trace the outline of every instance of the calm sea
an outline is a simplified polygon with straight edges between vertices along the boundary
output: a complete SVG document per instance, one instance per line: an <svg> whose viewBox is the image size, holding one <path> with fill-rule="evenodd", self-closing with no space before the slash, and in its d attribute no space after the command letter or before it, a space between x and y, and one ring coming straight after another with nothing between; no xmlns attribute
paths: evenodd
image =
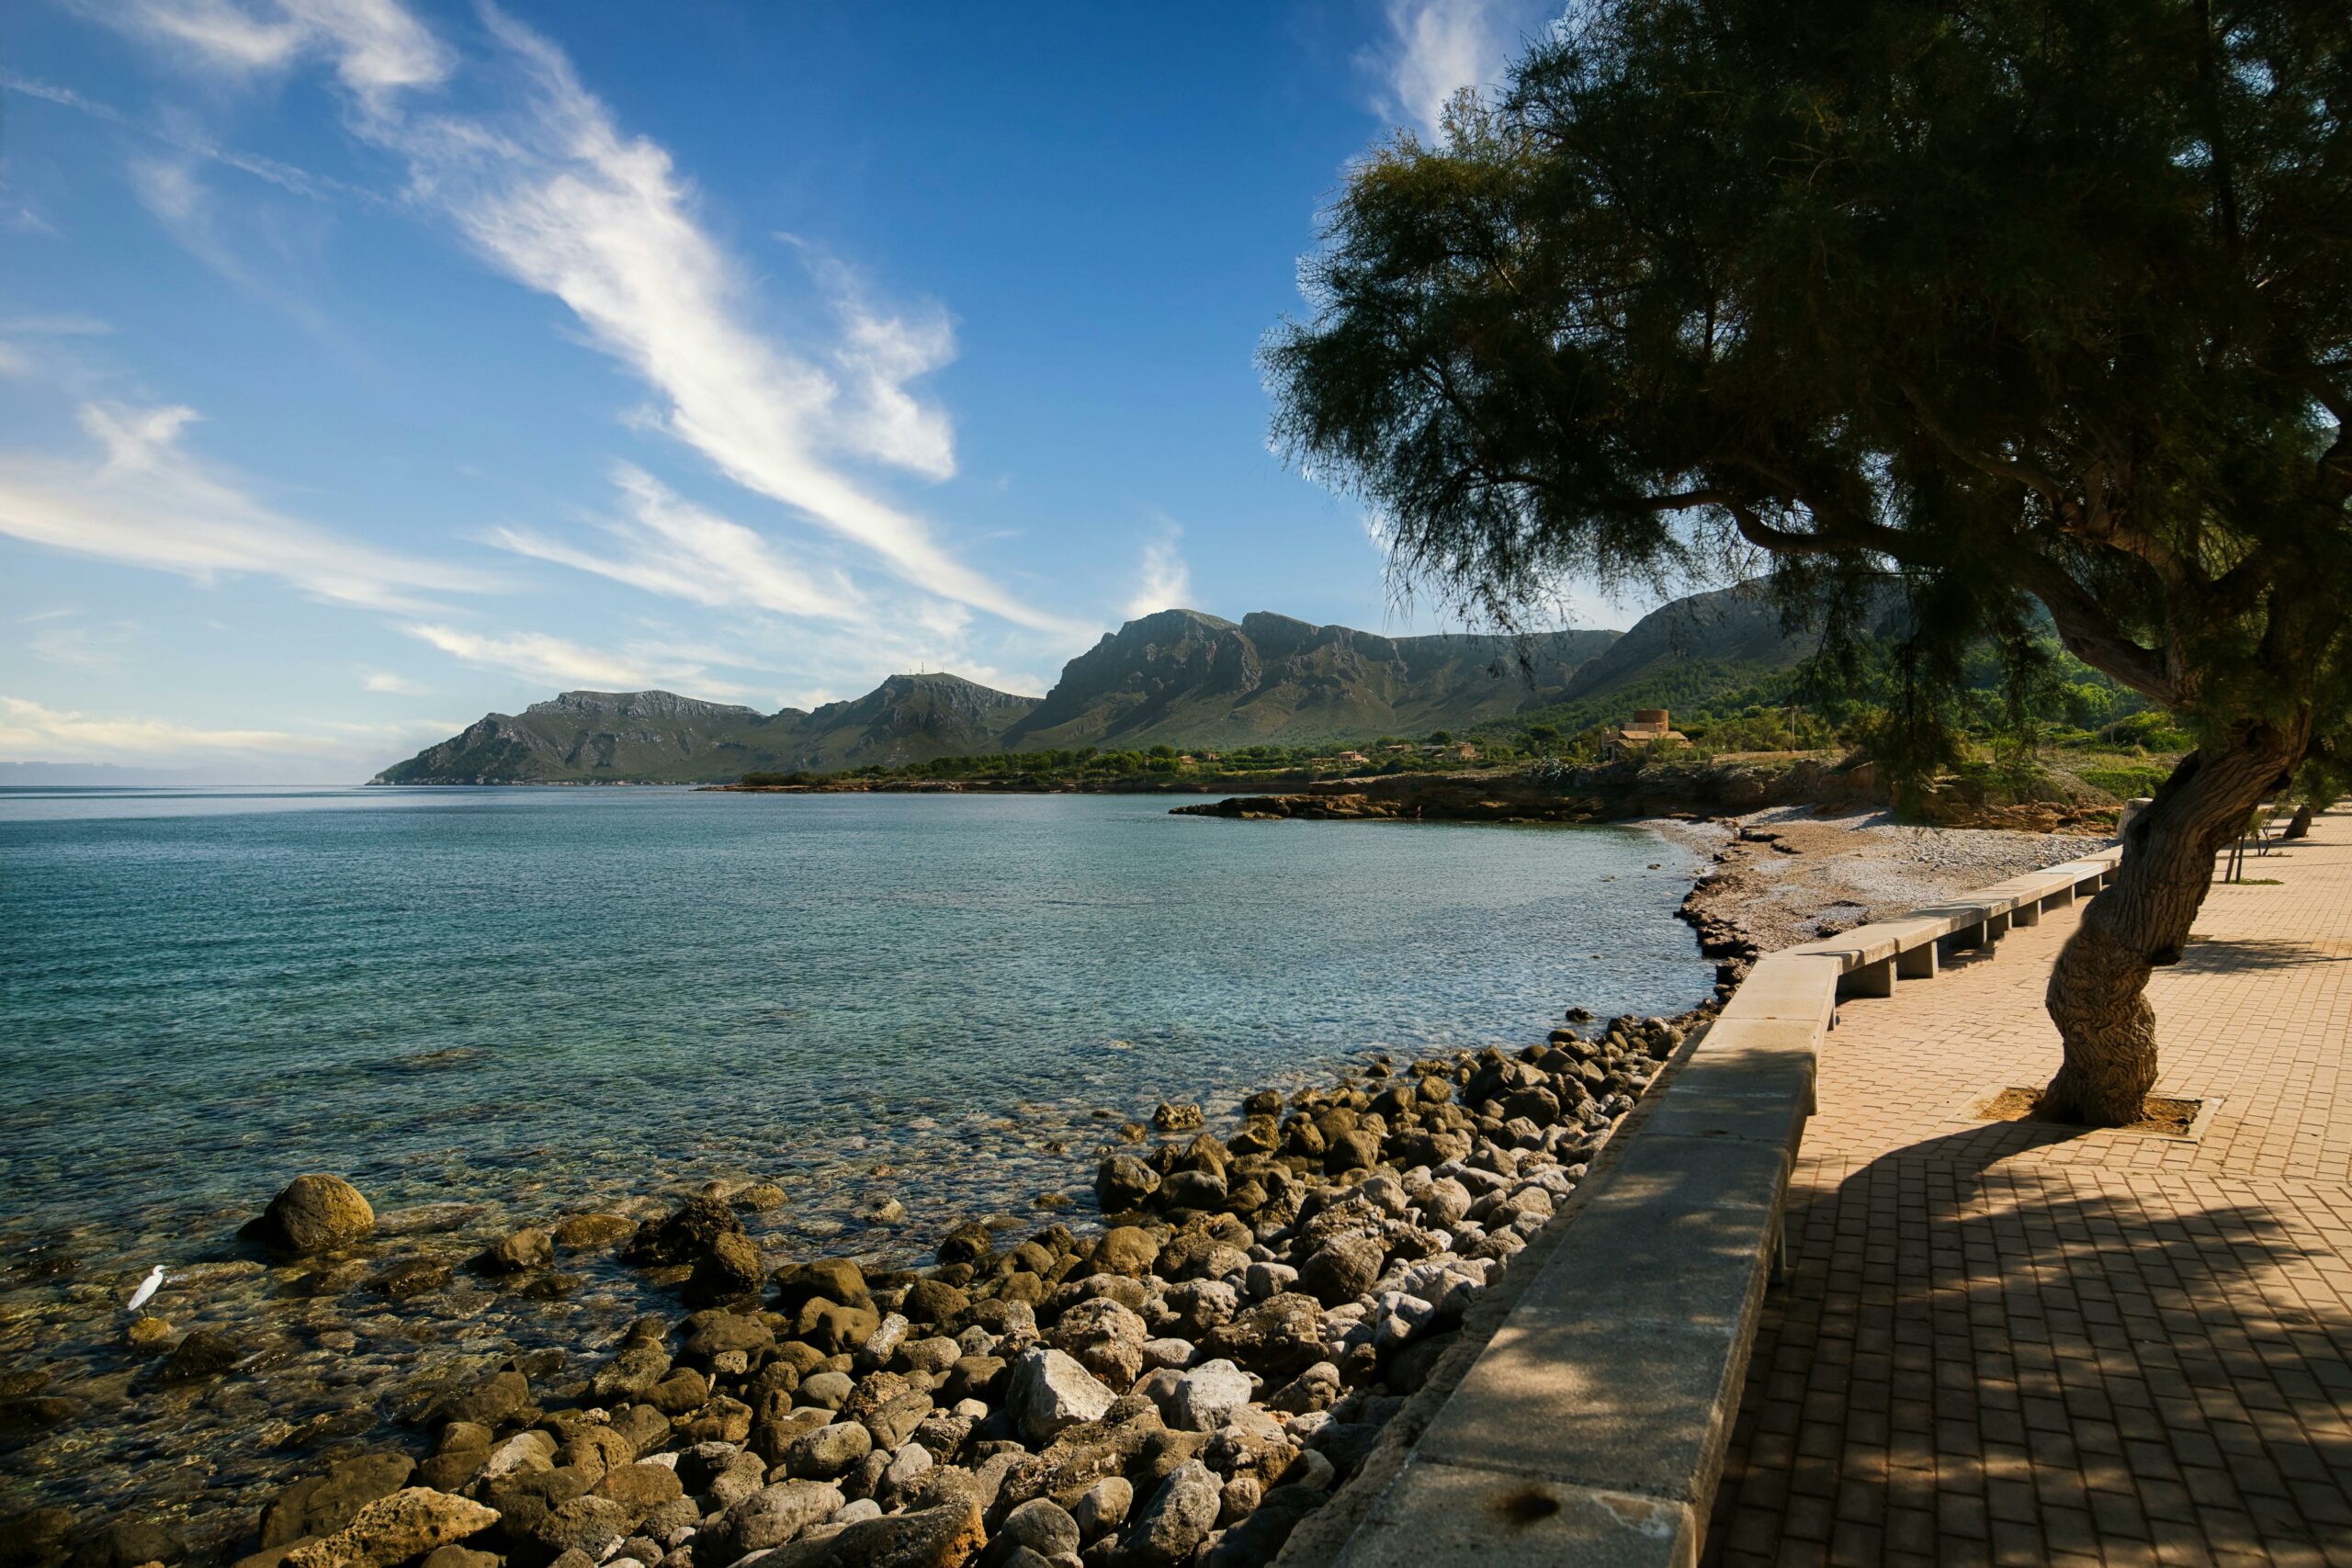
<svg viewBox="0 0 2352 1568"><path fill-rule="evenodd" d="M53 1393L87 1382L97 1410L124 1369L115 1303L155 1262L175 1271L154 1309L183 1327L215 1321L261 1335L273 1280L233 1259L229 1235L292 1174L319 1168L348 1175L400 1231L462 1239L713 1177L781 1181L793 1201L763 1219L769 1246L905 1254L965 1213L1030 1210L1041 1192L1085 1193L1107 1122L1147 1115L1159 1099L1203 1099L1216 1111L1258 1086L1322 1080L1368 1050L1533 1041L1572 1004L1606 1015L1678 1011L1707 995L1713 976L1673 912L1696 867L1689 852L1634 829L1230 821L1168 816L1166 799L1092 796L724 795L668 789L74 791L0 789L0 1363L51 1367ZM152 1443L193 1497L263 1472ZM104 1455L51 1444L15 1456L58 1484ZM606 1269L571 1308L627 1316L631 1284ZM911 1212L897 1229L866 1229L858 1210L892 1194Z"/></svg>

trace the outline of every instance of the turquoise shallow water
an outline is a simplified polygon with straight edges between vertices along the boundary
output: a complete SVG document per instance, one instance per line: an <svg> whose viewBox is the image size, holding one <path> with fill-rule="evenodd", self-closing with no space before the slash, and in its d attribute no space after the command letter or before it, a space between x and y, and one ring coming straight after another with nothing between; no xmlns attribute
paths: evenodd
<svg viewBox="0 0 2352 1568"><path fill-rule="evenodd" d="M1132 1118L1166 1097L1225 1105L1261 1084L1323 1077L1364 1049L1529 1042L1574 1003L1600 1014L1676 1012L1707 995L1713 976L1673 911L1696 866L1688 852L1634 829L1243 822L1168 816L1166 799L1092 796L755 796L615 790L0 792L0 1361L50 1366L53 1388L121 1412L97 1435L58 1434L15 1459L54 1490L99 1464L166 1465L189 1497L214 1497L270 1472L216 1441L202 1456L138 1428L114 1303L152 1262L176 1271L155 1308L177 1324L256 1327L283 1282L234 1259L232 1229L300 1170L335 1169L361 1185L396 1232L447 1236L450 1247L588 1203L615 1207L709 1177L781 1180L794 1201L763 1219L766 1244L905 1255L961 1214L1024 1206L1042 1190L1084 1192L1107 1110ZM471 1303L474 1352L579 1331L565 1313L626 1321L635 1287L608 1269L564 1308ZM898 1230L866 1230L858 1207L888 1192L912 1213ZM203 1432L202 1412L174 1411L174 1431Z"/></svg>
<svg viewBox="0 0 2352 1568"><path fill-rule="evenodd" d="M393 1201L439 1196L408 1162L453 1151L491 1163L554 1145L659 1145L663 1162L723 1161L916 1115L1090 1094L1117 1107L1225 1089L1367 1044L1526 1041L1571 1002L1609 1013L1679 1010L1705 995L1712 977L1672 911L1690 874L1686 854L1632 829L1232 822L1169 817L1165 802L1128 797L726 796L679 791L477 791L0 799L0 1213L21 1222L262 1196L283 1173L326 1168L371 1178Z"/></svg>

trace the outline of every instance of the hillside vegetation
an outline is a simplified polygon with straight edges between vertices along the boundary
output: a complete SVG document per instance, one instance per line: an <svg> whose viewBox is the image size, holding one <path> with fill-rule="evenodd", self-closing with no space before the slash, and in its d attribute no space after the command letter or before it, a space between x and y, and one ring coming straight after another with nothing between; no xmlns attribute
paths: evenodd
<svg viewBox="0 0 2352 1568"><path fill-rule="evenodd" d="M1892 601L1867 617L1874 633L1858 667L1837 668L1759 592L1740 587L1682 598L1642 618L1630 632L1573 631L1517 637L1449 635L1393 638L1260 612L1237 623L1183 609L1133 620L1069 663L1044 698L1001 693L951 674L898 675L856 700L771 714L663 693L568 693L514 716L494 714L378 776L381 784L711 784L752 777L771 787L962 784L1000 788L1244 789L1339 777L1591 764L1621 754L1612 731L1638 708L1668 708L1689 760L1748 753L1865 754L1975 799L2120 798L2145 792L2188 743L2111 682L2051 651L2031 691L2011 692L2007 664L1986 652L1971 671L1968 710L1947 716L1968 740L1956 751L1915 760L1891 725L1902 617Z"/></svg>

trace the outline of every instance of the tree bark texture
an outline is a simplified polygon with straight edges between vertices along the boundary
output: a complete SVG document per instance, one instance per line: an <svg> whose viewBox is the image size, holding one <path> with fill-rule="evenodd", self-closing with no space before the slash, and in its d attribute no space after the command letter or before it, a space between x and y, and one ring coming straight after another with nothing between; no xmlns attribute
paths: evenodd
<svg viewBox="0 0 2352 1568"><path fill-rule="evenodd" d="M2044 1091L2039 1110L2055 1120L2096 1126L2123 1125L2139 1119L2158 1072L2154 1014L2143 993L2153 967L2177 962L2211 884L2215 855L2244 831L2256 807L2279 787L2302 756L2311 729L2308 714L2284 728L2263 725L2244 726L2226 747L2207 747L2186 758L2129 828L2116 883L2090 901L2052 967L2045 1005L2064 1043L2063 1066Z"/></svg>

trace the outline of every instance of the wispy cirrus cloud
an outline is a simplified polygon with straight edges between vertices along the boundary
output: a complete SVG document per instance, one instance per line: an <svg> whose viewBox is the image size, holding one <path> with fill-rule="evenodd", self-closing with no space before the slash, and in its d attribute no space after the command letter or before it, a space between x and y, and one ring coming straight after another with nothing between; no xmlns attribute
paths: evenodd
<svg viewBox="0 0 2352 1568"><path fill-rule="evenodd" d="M396 0L266 0L251 6L230 0L115 0L96 9L96 16L127 33L174 48L175 57L221 72L242 73L281 71L312 58L329 62L343 84L372 108L401 89L435 85L447 79L456 63L452 51Z"/></svg>
<svg viewBox="0 0 2352 1568"><path fill-rule="evenodd" d="M1366 61L1382 80L1373 106L1380 114L1411 123L1430 137L1438 135L1446 107L1462 89L1486 87L1499 81L1512 59L1564 6L1560 0L1388 0L1385 12L1390 36Z"/></svg>
<svg viewBox="0 0 2352 1568"><path fill-rule="evenodd" d="M1085 628L1035 606L956 558L924 519L887 498L854 469L868 462L937 479L956 471L952 420L913 383L954 356L954 332L944 310L883 308L848 268L820 259L809 266L834 328L790 341L762 323L762 304L741 265L707 232L694 189L658 142L625 132L555 44L485 1L480 15L495 49L467 73L495 95L489 107L463 110L423 100L422 91L447 84L458 67L454 51L392 0L141 0L123 8L116 25L235 73L289 69L306 59L330 60L357 105L354 132L408 164L412 201L446 218L492 267L563 303L594 347L631 369L655 395L658 428L706 458L734 482L866 550L879 566L912 587L1034 629L1066 634Z"/></svg>
<svg viewBox="0 0 2352 1568"><path fill-rule="evenodd" d="M221 782L265 779L277 783L361 779L381 767L388 750L408 749L454 734L464 727L454 720L429 717L386 721L303 720L304 729L208 726L145 714L105 714L63 707L13 694L0 694L0 762L102 763L155 768L181 780Z"/></svg>
<svg viewBox="0 0 2352 1568"><path fill-rule="evenodd" d="M684 690L690 695L736 697L751 694L741 684L711 677L706 663L673 659L657 649L600 649L547 634L523 632L505 634L481 633L443 624L407 623L400 629L467 664L538 682L565 687L626 691L655 687Z"/></svg>
<svg viewBox="0 0 2352 1568"><path fill-rule="evenodd" d="M373 205L383 201L376 192L279 160L223 146L191 129L185 117L148 119L129 115L110 104L62 86L0 70L0 91L12 92L67 107L194 157L235 169L295 195L317 200L353 198ZM30 220L37 231L54 233L54 228L27 209L19 218Z"/></svg>
<svg viewBox="0 0 2352 1568"><path fill-rule="evenodd" d="M0 334L36 336L85 336L105 335L112 331L111 324L96 317L69 313L0 319Z"/></svg>
<svg viewBox="0 0 2352 1568"><path fill-rule="evenodd" d="M150 716L107 716L52 708L29 699L0 694L0 754L17 760L61 756L150 756L187 750L249 751L299 751L315 748L318 739L276 729L210 728Z"/></svg>
<svg viewBox="0 0 2352 1568"><path fill-rule="evenodd" d="M431 607L424 593L483 592L499 586L490 575L379 547L282 513L254 497L237 475L200 460L184 448L183 433L198 416L186 406L135 407L93 403L80 409L80 424L98 450L85 457L62 458L44 454L0 453L0 533L39 545L208 581L242 574L278 579L319 598L373 609L413 612Z"/></svg>
<svg viewBox="0 0 2352 1568"><path fill-rule="evenodd" d="M516 280L563 301L598 348L633 369L661 399L660 425L740 485L865 548L888 570L918 588L1035 628L1062 625L953 557L922 519L885 500L846 470L842 457L872 458L937 479L955 469L948 420L911 390L910 381L946 360L953 344L943 316L880 312L833 281L843 333L814 355L795 351L752 324L749 291L738 265L697 220L694 194L660 144L624 133L553 44L493 8L483 14L523 86L525 112L491 118L428 117L377 134L411 158L419 190L445 210L483 256Z"/></svg>
<svg viewBox="0 0 2352 1568"><path fill-rule="evenodd" d="M861 618L866 611L863 598L843 574L811 575L787 560L766 536L684 501L642 469L624 463L613 475L628 515L601 526L615 547L607 551L586 548L532 529L505 526L490 530L489 541L518 554L573 568L657 593L714 607L749 607L789 615L846 620Z"/></svg>
<svg viewBox="0 0 2352 1568"><path fill-rule="evenodd" d="M24 646L41 662L89 671L110 671L128 667L142 631L138 624L130 620L98 621L84 617L76 611L25 617L21 623L35 626Z"/></svg>

